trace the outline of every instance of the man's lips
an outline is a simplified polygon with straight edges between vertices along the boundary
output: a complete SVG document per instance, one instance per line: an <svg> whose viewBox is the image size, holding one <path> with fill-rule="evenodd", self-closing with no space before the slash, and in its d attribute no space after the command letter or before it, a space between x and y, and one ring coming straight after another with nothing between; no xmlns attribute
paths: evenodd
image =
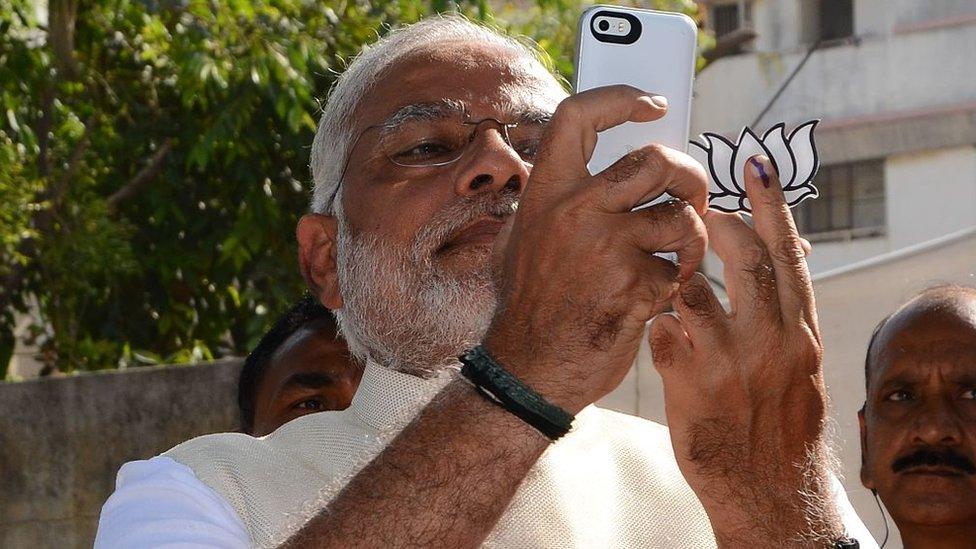
<svg viewBox="0 0 976 549"><path fill-rule="evenodd" d="M503 220L495 218L483 218L468 225L463 228L449 237L445 244L438 249L438 253L449 252L465 246L484 244L493 244L496 237L504 224Z"/></svg>

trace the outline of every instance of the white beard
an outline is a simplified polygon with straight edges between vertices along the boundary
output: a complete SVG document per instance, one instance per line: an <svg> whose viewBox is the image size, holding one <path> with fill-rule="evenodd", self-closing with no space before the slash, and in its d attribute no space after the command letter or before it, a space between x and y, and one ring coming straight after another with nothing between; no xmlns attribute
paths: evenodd
<svg viewBox="0 0 976 549"><path fill-rule="evenodd" d="M484 266L463 277L447 272L432 261L434 253L454 231L485 215L508 216L514 211L515 198L495 196L487 198L465 199L441 212L417 234L410 250L399 249L371 235L352 235L340 205L338 210L337 267L343 307L335 312L340 330L354 356L363 361L370 359L388 368L424 377L432 377L445 367L457 363L457 357L465 350L478 344L488 329L496 304L489 257L484 258Z"/></svg>

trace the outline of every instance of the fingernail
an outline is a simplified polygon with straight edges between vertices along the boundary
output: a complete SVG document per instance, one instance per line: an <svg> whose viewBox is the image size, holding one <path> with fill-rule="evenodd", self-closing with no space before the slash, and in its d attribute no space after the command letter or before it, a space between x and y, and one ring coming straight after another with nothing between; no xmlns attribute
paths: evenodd
<svg viewBox="0 0 976 549"><path fill-rule="evenodd" d="M650 98L651 102L656 106L663 109L668 107L668 102L667 98L661 95L651 95Z"/></svg>
<svg viewBox="0 0 976 549"><path fill-rule="evenodd" d="M749 162L753 175L761 179L763 183L764 188L769 188L771 178L767 166L768 159L763 156L757 156L750 158Z"/></svg>

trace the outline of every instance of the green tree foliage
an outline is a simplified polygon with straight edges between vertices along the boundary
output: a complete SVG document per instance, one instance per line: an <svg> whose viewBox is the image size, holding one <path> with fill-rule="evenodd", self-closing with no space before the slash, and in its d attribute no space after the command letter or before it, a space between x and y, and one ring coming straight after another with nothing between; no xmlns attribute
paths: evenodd
<svg viewBox="0 0 976 549"><path fill-rule="evenodd" d="M414 21L435 11L456 10L537 39L565 75L570 76L576 19L584 4L575 0L543 0L520 8L502 6L495 17L485 0L456 4L443 0L362 0L347 3L327 0L50 0L46 16L34 0L0 0L0 365L2 379L15 315L31 312L34 340L41 346L45 362L61 371L97 369L157 362L188 362L247 351L277 314L300 296L304 288L296 269L294 227L308 202L308 151L316 125L318 103L350 57L393 25ZM652 6L693 12L693 2L657 0Z"/></svg>

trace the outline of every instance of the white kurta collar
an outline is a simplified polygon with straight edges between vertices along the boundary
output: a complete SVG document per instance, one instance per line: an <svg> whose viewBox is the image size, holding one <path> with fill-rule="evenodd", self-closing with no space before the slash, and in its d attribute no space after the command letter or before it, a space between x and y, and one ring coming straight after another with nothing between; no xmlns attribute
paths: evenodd
<svg viewBox="0 0 976 549"><path fill-rule="evenodd" d="M446 371L436 378L426 379L392 370L370 360L366 364L358 390L354 396L349 408L364 424L376 430L382 430L392 425L400 424L410 418L453 378L452 373Z"/></svg>

